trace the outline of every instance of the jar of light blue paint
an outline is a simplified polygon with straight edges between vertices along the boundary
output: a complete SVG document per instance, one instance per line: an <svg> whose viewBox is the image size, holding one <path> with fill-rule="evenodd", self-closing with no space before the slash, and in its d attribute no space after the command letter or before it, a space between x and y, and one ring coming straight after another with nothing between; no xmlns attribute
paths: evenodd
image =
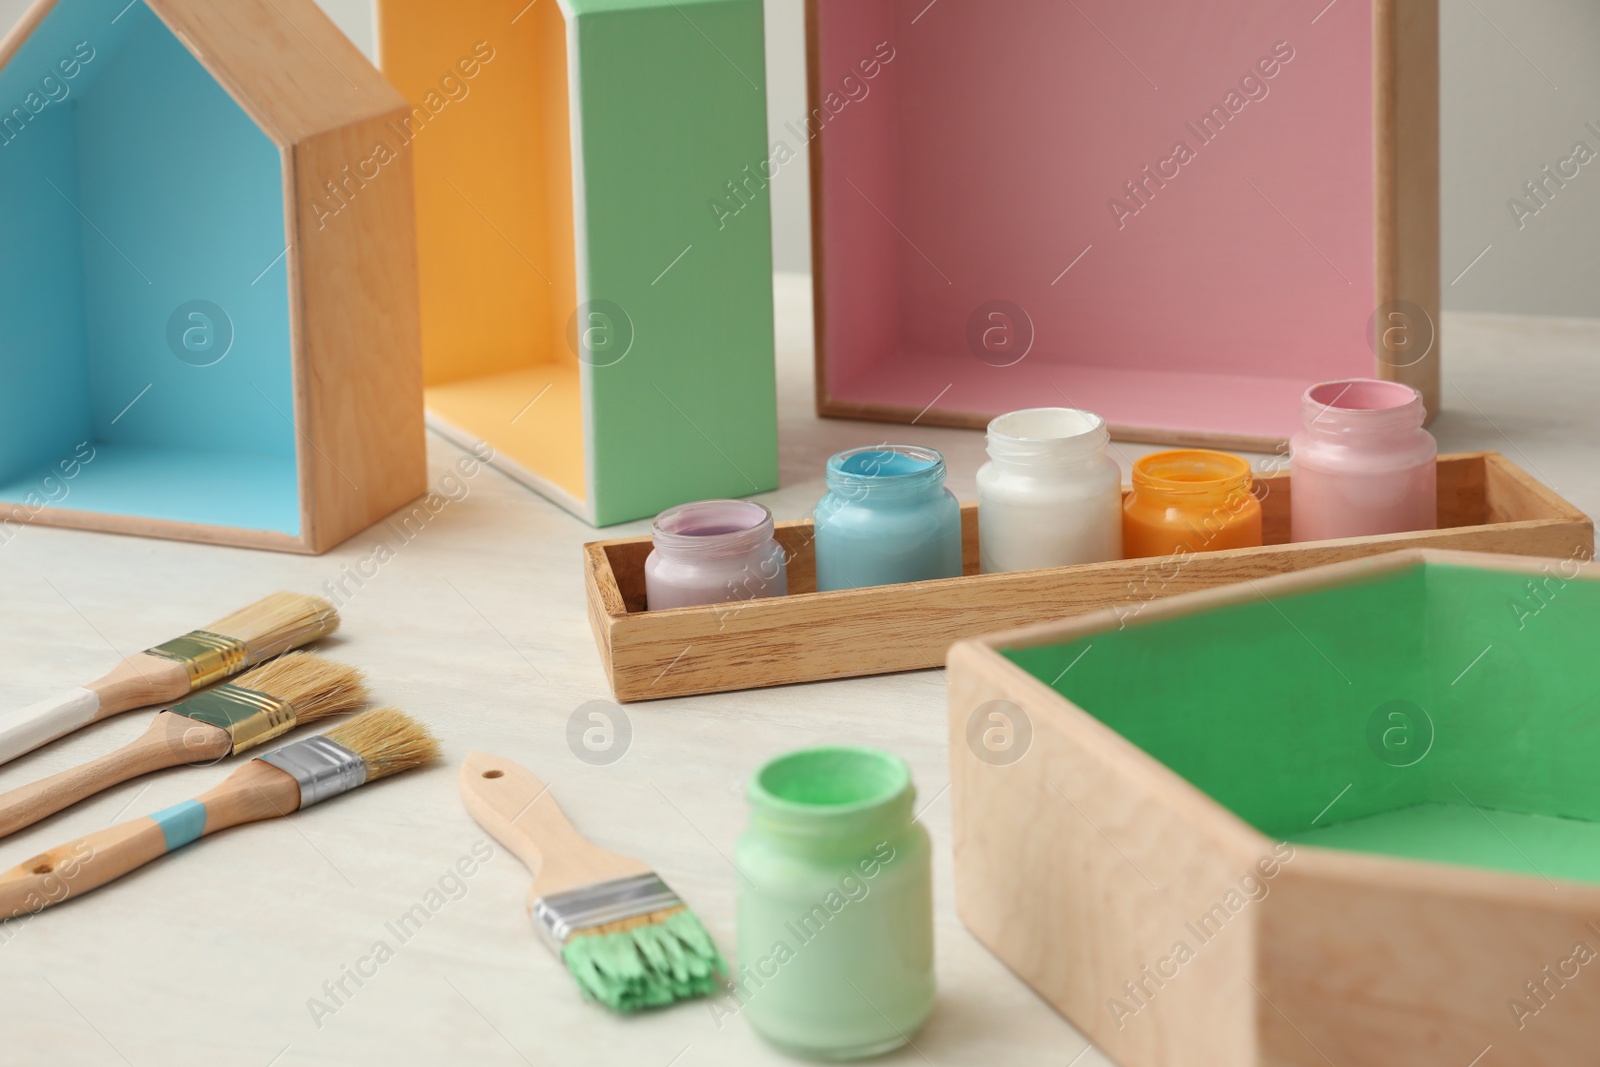
<svg viewBox="0 0 1600 1067"><path fill-rule="evenodd" d="M962 575L962 534L960 504L945 487L946 463L938 451L914 446L878 445L843 452L830 458L825 475L829 491L815 509L815 549L817 590L827 591L955 577Z"/></svg>

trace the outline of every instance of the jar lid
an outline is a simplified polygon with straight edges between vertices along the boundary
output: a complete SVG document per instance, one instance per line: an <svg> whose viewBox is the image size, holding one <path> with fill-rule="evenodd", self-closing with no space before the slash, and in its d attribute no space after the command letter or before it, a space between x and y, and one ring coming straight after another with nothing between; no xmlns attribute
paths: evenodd
<svg viewBox="0 0 1600 1067"><path fill-rule="evenodd" d="M1252 475L1250 463L1242 457L1221 451L1198 449L1179 449L1153 453L1139 458L1133 463L1132 478L1134 485L1172 494L1225 494L1250 486Z"/></svg>
<svg viewBox="0 0 1600 1067"><path fill-rule="evenodd" d="M826 481L830 489L861 500L873 496L889 497L941 488L946 476L945 459L938 451L918 446L883 444L854 449L839 453L829 459L826 471Z"/></svg>
<svg viewBox="0 0 1600 1067"><path fill-rule="evenodd" d="M1376 379L1356 378L1322 382L1307 388L1302 401L1302 422L1308 430L1327 433L1368 432L1421 426L1427 417L1422 395L1417 389L1403 383Z"/></svg>
<svg viewBox="0 0 1600 1067"><path fill-rule="evenodd" d="M1030 464L1045 464L1074 461L1099 456L1107 446L1111 436L1103 418L1091 412L1065 407L1041 407L1010 412L993 419L987 426L987 451L992 459Z"/></svg>
<svg viewBox="0 0 1600 1067"><path fill-rule="evenodd" d="M1376 379L1356 378L1323 382L1312 386L1306 392L1304 398L1307 403L1334 410L1346 412L1376 412L1405 407L1421 401L1421 393L1413 387L1399 382Z"/></svg>
<svg viewBox="0 0 1600 1067"><path fill-rule="evenodd" d="M747 795L754 810L783 824L785 828L804 832L848 834L853 830L873 824L902 810L908 820L915 792L909 767L898 757L876 748L839 746L801 750L776 758L754 772Z"/></svg>
<svg viewBox="0 0 1600 1067"><path fill-rule="evenodd" d="M772 538L774 525L772 514L765 506L751 500L724 499L688 503L664 511L655 519L652 529L652 542L657 549L670 553L691 554L697 557L717 556L742 553L765 543Z"/></svg>

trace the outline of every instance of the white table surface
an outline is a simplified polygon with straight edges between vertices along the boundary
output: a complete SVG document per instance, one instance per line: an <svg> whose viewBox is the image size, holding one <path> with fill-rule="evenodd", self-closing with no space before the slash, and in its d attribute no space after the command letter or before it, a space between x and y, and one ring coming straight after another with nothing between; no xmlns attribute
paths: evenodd
<svg viewBox="0 0 1600 1067"><path fill-rule="evenodd" d="M747 816L742 790L753 767L794 747L843 742L882 746L908 759L935 846L939 1005L915 1044L880 1063L1038 1067L1110 1063L964 931L953 910L943 674L934 671L630 705L630 749L610 767L585 764L567 745L568 717L609 693L586 619L578 549L595 531L502 476L486 470L409 543L379 526L318 559L32 527L0 547L5 594L0 663L0 707L20 706L97 676L116 658L176 635L280 587L314 592L384 541L395 556L345 604L345 631L324 649L369 671L379 697L427 719L442 740L446 757L433 768L372 786L298 816L229 832L58 909L0 926L0 1064L78 1065L531 1064L699 1067L788 1063L736 1018L719 1020L705 1002L625 1020L581 1001L571 978L535 938L522 909L529 878L514 858L500 851L403 944L386 925L419 902L483 836L456 798L456 768L469 748L504 754L541 774L575 822L601 844L646 860L686 897L730 956L735 943L735 876L728 859ZM1600 323L1455 314L1444 321L1446 407L1434 428L1443 450L1498 449L1590 513L1598 509ZM955 493L969 500L982 454L981 433L816 420L812 407L809 281L781 274L777 280L782 489L761 498L780 518L804 516L820 495L825 457L855 444L912 437L947 453ZM176 771L122 786L0 844L0 868L72 837L188 798L222 778L227 767ZM0 788L10 789L108 750L140 732L148 716L134 713L0 768ZM310 1002L382 940L395 952L331 1014L314 1015ZM433 485L461 453L430 435L429 458ZM1151 449L1117 444L1122 465ZM638 522L605 536L647 533Z"/></svg>

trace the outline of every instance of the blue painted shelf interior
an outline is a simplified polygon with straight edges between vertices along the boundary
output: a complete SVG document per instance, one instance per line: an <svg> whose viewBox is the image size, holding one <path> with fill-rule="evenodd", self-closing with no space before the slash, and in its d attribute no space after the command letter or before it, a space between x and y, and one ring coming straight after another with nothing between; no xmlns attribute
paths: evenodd
<svg viewBox="0 0 1600 1067"><path fill-rule="evenodd" d="M0 501L48 503L71 510L300 534L281 152L141 0L77 0L57 6L0 73L0 425Z"/></svg>

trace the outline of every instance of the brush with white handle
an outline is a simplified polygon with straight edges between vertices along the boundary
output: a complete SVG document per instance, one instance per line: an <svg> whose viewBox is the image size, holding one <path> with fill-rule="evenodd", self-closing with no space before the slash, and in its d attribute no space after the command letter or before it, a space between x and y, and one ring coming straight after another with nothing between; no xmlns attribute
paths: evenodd
<svg viewBox="0 0 1600 1067"><path fill-rule="evenodd" d="M333 633L340 623L336 608L321 597L277 592L210 625L127 658L100 679L14 712L0 714L0 765L97 721L131 710L181 700L195 690L235 674L265 660Z"/></svg>

